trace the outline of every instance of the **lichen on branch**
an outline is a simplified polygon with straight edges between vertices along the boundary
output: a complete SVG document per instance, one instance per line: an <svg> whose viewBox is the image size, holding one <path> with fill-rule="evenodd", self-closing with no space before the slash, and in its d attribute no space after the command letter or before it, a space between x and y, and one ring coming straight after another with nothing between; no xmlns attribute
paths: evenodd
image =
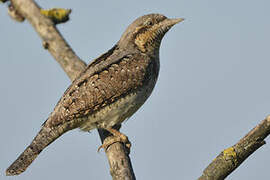
<svg viewBox="0 0 270 180"><path fill-rule="evenodd" d="M258 149L264 145L265 143L264 139L270 134L270 116L267 116L262 122L255 127L247 134L234 145L222 151L204 170L202 176L197 180L220 180L224 179L243 163L246 159Z"/></svg>
<svg viewBox="0 0 270 180"><path fill-rule="evenodd" d="M47 9L49 10L41 9L40 12L41 14L49 18L56 24L64 23L65 22L69 20L69 14L71 13L71 9L55 8L51 9Z"/></svg>

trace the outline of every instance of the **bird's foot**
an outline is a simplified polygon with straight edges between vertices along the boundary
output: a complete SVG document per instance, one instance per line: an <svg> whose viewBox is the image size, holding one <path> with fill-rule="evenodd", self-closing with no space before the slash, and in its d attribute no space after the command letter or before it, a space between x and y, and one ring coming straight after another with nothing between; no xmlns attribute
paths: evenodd
<svg viewBox="0 0 270 180"><path fill-rule="evenodd" d="M129 151L131 147L131 145L130 141L129 141L127 136L116 130L112 128L106 128L106 130L110 132L113 136L110 136L105 139L102 145L98 148L98 153L102 148L106 151L109 146L117 142L119 142L123 143L128 150Z"/></svg>

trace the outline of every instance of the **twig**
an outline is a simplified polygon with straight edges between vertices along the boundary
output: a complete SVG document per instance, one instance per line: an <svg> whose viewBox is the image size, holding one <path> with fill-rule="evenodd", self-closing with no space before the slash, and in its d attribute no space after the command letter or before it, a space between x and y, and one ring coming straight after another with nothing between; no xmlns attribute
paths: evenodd
<svg viewBox="0 0 270 180"><path fill-rule="evenodd" d="M264 138L265 139L270 133L270 115L254 128L244 137L236 144L233 146L221 152L209 165L203 172L203 175L197 180L220 180L224 179L232 172L238 167L239 167L244 160L245 160L253 153L263 145L265 144Z"/></svg>
<svg viewBox="0 0 270 180"><path fill-rule="evenodd" d="M14 7L21 15L27 19L34 28L39 35L43 41L44 48L48 50L52 55L56 61L60 64L63 69L72 81L86 68L86 63L81 60L74 52L67 43L56 28L54 23L48 18L40 14L40 9L34 1L30 0L11 0L11 2ZM125 147L120 143L114 143L106 150L106 154L110 165L110 170L113 180L134 180L135 178L128 153L125 151ZM100 137L102 141L110 136L110 135L103 130L99 130Z"/></svg>

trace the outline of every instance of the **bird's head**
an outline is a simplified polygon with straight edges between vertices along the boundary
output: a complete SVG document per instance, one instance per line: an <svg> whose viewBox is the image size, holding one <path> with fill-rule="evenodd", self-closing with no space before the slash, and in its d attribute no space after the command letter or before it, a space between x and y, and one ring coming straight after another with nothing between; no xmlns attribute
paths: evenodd
<svg viewBox="0 0 270 180"><path fill-rule="evenodd" d="M184 20L184 19L180 18L174 19L170 19L163 15L159 14L149 14L138 18L131 24L129 26L123 34L119 42L118 43L119 46L125 47L134 46L140 51L144 53L153 53L158 52L160 45L162 39L168 30L174 25Z"/></svg>

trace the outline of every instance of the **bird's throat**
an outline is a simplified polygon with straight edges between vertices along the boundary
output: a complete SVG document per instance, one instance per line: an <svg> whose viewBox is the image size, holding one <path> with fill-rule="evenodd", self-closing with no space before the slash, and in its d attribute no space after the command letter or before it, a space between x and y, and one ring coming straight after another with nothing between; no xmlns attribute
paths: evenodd
<svg viewBox="0 0 270 180"><path fill-rule="evenodd" d="M149 51L154 51L159 48L161 40L163 36L161 35L163 34L161 30L159 30L159 26L157 25L158 26L153 26L153 27L147 30L137 34L136 38L135 39L135 43L140 50L140 51L145 52L151 50Z"/></svg>

